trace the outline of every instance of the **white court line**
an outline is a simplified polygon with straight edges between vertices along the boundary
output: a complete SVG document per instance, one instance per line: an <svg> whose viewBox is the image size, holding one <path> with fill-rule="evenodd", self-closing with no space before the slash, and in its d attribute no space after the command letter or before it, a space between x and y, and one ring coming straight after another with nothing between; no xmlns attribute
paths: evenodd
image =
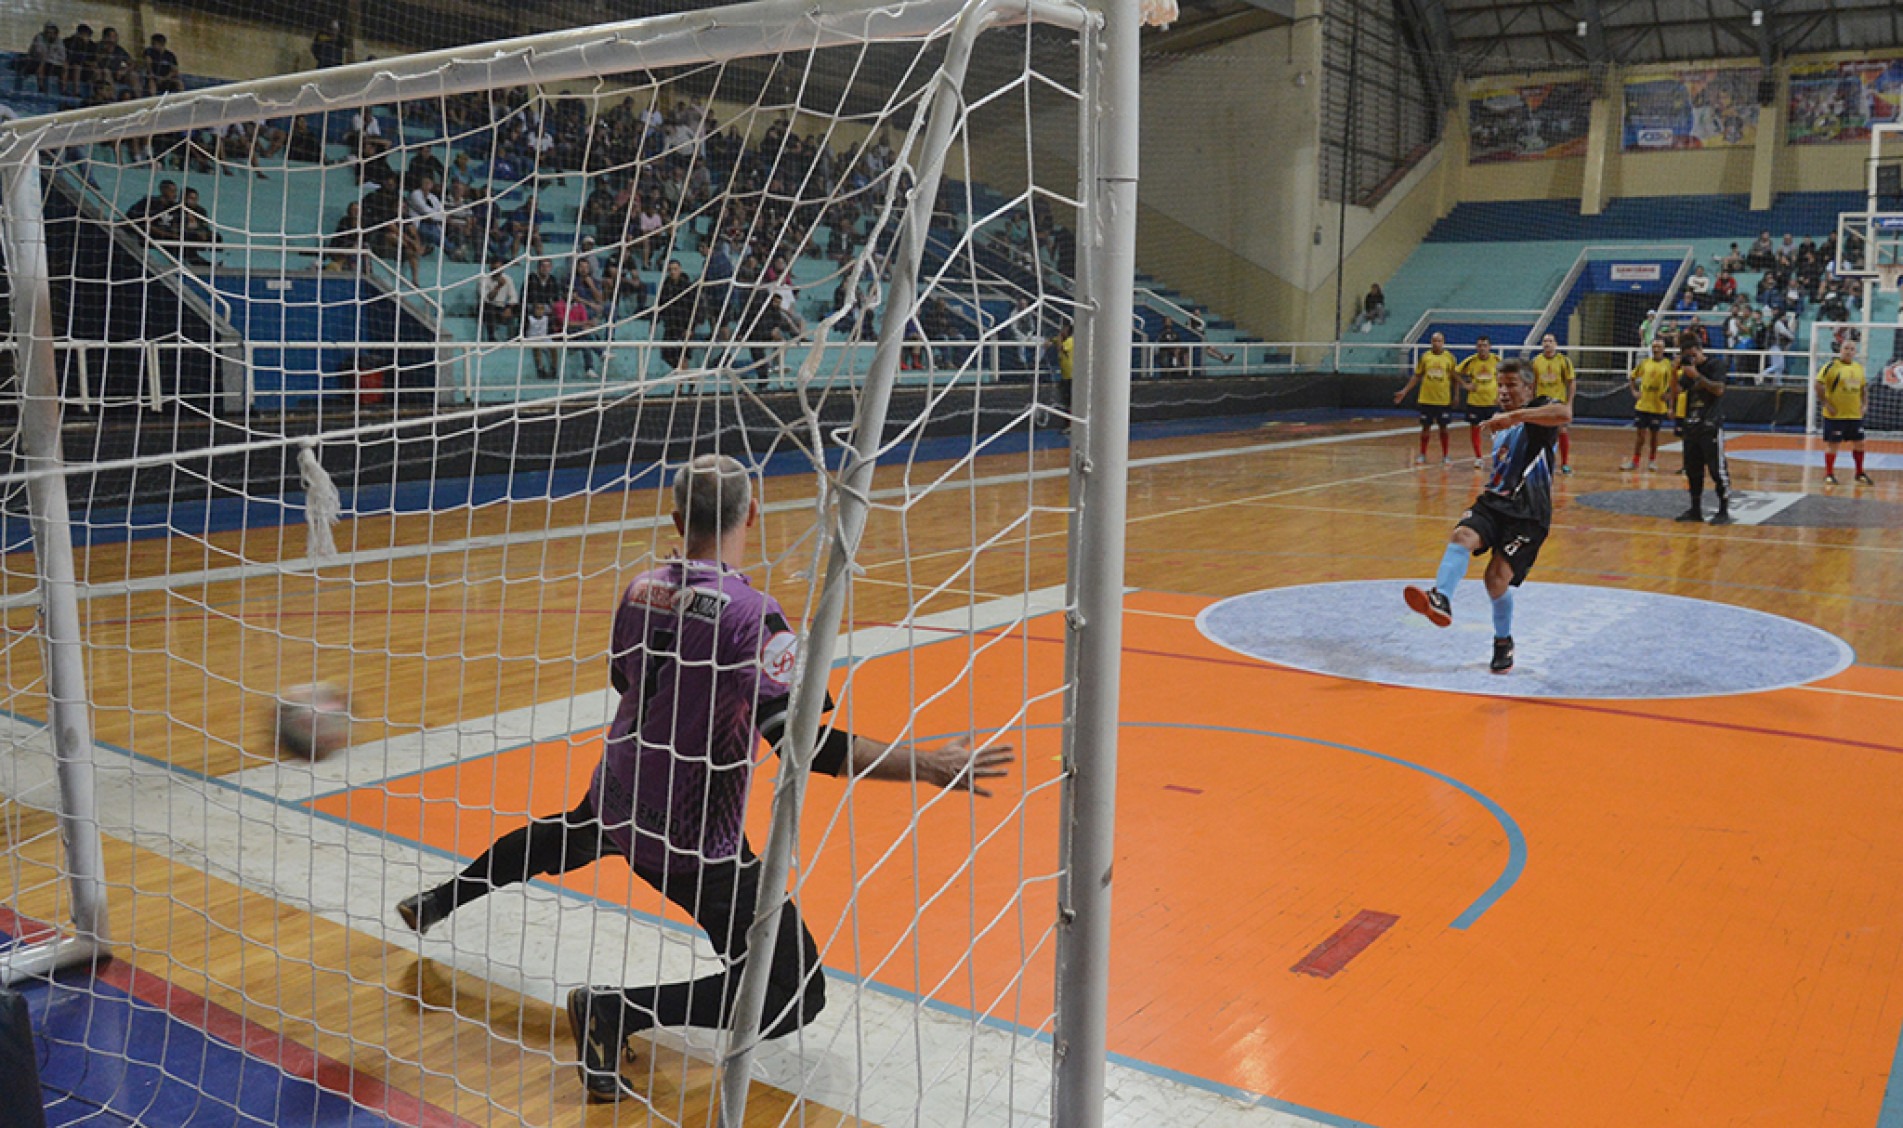
<svg viewBox="0 0 1903 1128"><path fill-rule="evenodd" d="M658 528L671 523L671 516L659 515L512 534L495 534L444 542L345 552L321 562L305 557L273 562L242 564L95 585L82 582L77 586L80 601L177 588L202 586L272 574L317 575L321 570L397 561L432 555L444 555ZM1311 437L1237 447L1131 459L1130 468L1171 465L1282 450L1412 434L1412 428ZM946 479L938 489L977 489L1064 477L1070 473L1068 466L1020 473L998 474L969 479ZM764 513L775 514L812 508L813 498L800 498L763 505ZM0 599L0 611L39 605L39 596L35 590ZM909 486L880 489L869 495L875 502L909 498Z"/></svg>

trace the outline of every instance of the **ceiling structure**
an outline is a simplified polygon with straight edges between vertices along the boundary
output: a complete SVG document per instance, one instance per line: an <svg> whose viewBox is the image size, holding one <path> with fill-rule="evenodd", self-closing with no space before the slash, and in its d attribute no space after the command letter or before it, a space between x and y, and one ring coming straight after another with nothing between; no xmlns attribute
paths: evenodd
<svg viewBox="0 0 1903 1128"><path fill-rule="evenodd" d="M1398 0L1424 10L1425 18L1445 20L1442 48L1453 53L1464 75L1728 58L1756 58L1767 63L1792 54L1903 47L1903 5L1896 0Z"/></svg>

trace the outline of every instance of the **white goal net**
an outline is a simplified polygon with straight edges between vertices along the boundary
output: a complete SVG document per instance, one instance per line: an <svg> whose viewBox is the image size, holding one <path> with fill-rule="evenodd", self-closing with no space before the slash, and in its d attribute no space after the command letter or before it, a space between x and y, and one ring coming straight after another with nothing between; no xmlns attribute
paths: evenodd
<svg viewBox="0 0 1903 1128"><path fill-rule="evenodd" d="M1005 1124L1053 1119L1053 1070L1101 1068L1102 959L1064 961L1067 927L1102 931L1108 895L1069 889L1066 864L1101 857L1109 810L1075 812L1074 718L1115 718L1114 659L1125 413L1116 340L1092 349L1093 315L1128 339L1128 237L1093 221L1097 141L1102 21L1065 0L789 5L775 0L365 64L22 122L0 132L1 230L13 288L0 511L5 701L0 704L0 962L15 982L65 969L33 996L48 1106L114 1108L135 1123L163 1123L174 1105L264 1124L330 1123L358 1111L405 1123L580 1123L588 1087L621 1089L643 1123ZM677 534L675 478L709 454L734 460L760 508L752 520ZM602 1036L608 1072L579 1078L572 1015ZM1078 374L1097 394L1056 381L1055 345L1078 322ZM279 737L316 701L314 756L294 755ZM1075 670L1110 661L1094 698Z"/></svg>

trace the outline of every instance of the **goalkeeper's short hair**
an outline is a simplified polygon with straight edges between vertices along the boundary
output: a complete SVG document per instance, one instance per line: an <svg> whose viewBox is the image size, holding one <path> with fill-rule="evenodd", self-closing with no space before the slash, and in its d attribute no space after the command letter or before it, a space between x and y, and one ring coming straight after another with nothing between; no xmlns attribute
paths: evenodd
<svg viewBox="0 0 1903 1128"><path fill-rule="evenodd" d="M673 482L674 505L682 520L685 534L690 537L706 537L723 535L746 521L752 496L751 480L744 466L728 455L704 454L694 458L677 472Z"/></svg>

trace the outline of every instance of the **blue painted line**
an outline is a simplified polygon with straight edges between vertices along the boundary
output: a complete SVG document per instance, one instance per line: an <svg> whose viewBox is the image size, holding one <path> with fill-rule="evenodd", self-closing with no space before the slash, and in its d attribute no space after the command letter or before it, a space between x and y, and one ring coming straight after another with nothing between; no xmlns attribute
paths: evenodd
<svg viewBox="0 0 1903 1128"><path fill-rule="evenodd" d="M1877 1128L1903 1128L1903 1033L1900 1033L1877 1122Z"/></svg>
<svg viewBox="0 0 1903 1128"><path fill-rule="evenodd" d="M1479 803L1501 826L1509 844L1509 858L1500 876L1449 925L1453 929L1466 930L1515 885L1524 872L1528 855L1527 841L1517 823L1500 804L1474 787L1446 773L1391 755L1327 740L1292 734L1225 726L1168 722L1122 722L1124 728L1163 728L1218 732L1293 741L1331 748L1375 759L1422 774L1457 790Z"/></svg>

